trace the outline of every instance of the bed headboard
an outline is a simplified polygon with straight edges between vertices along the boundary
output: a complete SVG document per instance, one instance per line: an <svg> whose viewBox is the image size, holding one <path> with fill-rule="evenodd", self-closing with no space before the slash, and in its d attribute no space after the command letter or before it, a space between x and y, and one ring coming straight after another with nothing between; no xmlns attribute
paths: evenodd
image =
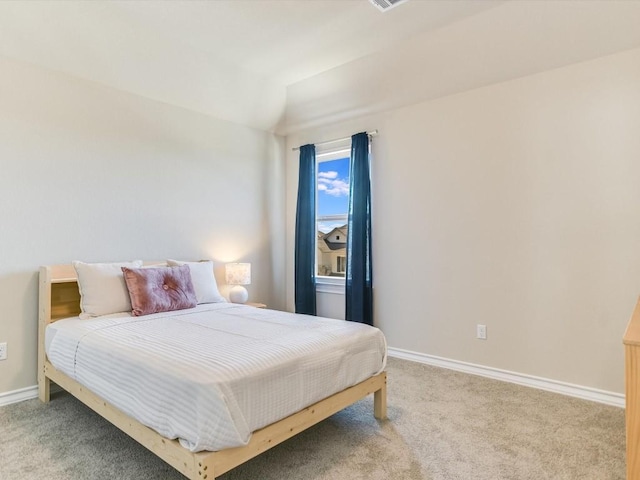
<svg viewBox="0 0 640 480"><path fill-rule="evenodd" d="M75 269L69 264L40 267L40 289L39 304L40 323L47 324L63 318L80 315L80 296Z"/></svg>

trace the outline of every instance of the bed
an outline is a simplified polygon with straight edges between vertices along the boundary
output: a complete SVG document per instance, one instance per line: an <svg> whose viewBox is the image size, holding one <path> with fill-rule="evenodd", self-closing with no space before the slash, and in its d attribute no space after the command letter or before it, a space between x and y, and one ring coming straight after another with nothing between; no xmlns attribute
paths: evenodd
<svg viewBox="0 0 640 480"><path fill-rule="evenodd" d="M53 363L47 354L53 343L64 344L65 332L75 324L92 331L73 334L84 340L98 334L119 335L119 329L126 329L132 338L138 338L145 321L171 322L163 316L123 323L123 319L99 319L94 323L76 320L80 312L80 295L75 271L72 265L41 266L40 273L38 380L40 398L44 403L50 401L50 385L53 381L190 479L213 479L350 405L370 394L374 394L374 416L379 419L386 418L386 372L380 370L323 398L308 397L301 405L284 416L268 407L258 421L250 415L248 420L222 443L206 439L207 428L199 428L202 435L191 441L173 432L166 433L159 427L150 428L148 419L140 420L121 403L117 395L108 401L110 389L117 391L118 386L109 385L87 388L85 377L73 375L59 359ZM280 319L276 313L246 306L236 306L227 304L192 310L195 315L183 311L178 315L180 323L188 318L200 323L200 315L205 315L202 310L210 311L222 318L235 320L227 322L234 328L266 328L267 323L275 323L281 329L286 329L294 319L285 314ZM184 370L177 376L169 363L155 362L155 375L166 373L166 377L184 377ZM256 405L256 392L248 396L237 395L241 399L247 397ZM97 376L109 378L109 370L101 370ZM270 397L268 404L278 405L281 401ZM96 337L95 345L105 342L103 337ZM237 412L231 407L229 417L237 417ZM336 329L337 323L326 322L329 328ZM346 374L351 380L342 380L353 383L354 375ZM316 348L316 342L310 341L311 348ZM138 393L144 386L137 385ZM194 423L194 429L203 426ZM239 326L233 327L237 318ZM314 395L324 390L322 386ZM236 336L243 332L233 331ZM245 387L236 387L245 392ZM53 358L61 357L54 353Z"/></svg>
<svg viewBox="0 0 640 480"><path fill-rule="evenodd" d="M623 339L625 354L625 398L626 408L625 412L626 428L626 478L630 480L640 478L640 361L640 297L637 301L631 317L628 323Z"/></svg>

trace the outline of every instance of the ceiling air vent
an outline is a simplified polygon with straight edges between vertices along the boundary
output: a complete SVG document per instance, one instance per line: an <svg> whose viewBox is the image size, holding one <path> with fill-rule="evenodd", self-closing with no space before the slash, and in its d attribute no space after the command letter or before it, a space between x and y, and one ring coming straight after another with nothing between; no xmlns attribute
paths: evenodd
<svg viewBox="0 0 640 480"><path fill-rule="evenodd" d="M407 1L409 0L368 0L381 11L384 12L398 5Z"/></svg>

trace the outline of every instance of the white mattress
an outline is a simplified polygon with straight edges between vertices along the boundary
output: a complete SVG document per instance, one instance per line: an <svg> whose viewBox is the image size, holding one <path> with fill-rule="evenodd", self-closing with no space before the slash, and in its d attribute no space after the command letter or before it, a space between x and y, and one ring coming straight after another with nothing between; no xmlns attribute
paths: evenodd
<svg viewBox="0 0 640 480"><path fill-rule="evenodd" d="M136 317L120 314L85 320L73 318L58 321L47 326L45 344L49 360L56 368L85 386L124 412L168 438L176 438L191 451L209 450L214 451L247 444L253 431L272 423L382 371L386 362L386 340L378 329L357 323L300 315L233 304L201 305L193 309Z"/></svg>

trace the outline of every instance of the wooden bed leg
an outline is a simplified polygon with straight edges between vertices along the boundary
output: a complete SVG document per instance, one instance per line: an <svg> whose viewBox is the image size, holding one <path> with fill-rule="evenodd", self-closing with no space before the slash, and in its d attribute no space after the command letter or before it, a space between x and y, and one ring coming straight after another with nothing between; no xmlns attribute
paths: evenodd
<svg viewBox="0 0 640 480"><path fill-rule="evenodd" d="M50 388L51 380L45 376L44 371L40 373L39 383L38 381L39 399L44 403L48 403L50 400Z"/></svg>
<svg viewBox="0 0 640 480"><path fill-rule="evenodd" d="M385 371L384 376L384 382L382 386L378 391L374 392L374 417L378 419L383 420L387 418L387 397L386 386L387 376Z"/></svg>
<svg viewBox="0 0 640 480"><path fill-rule="evenodd" d="M39 305L38 328L38 376L37 374L39 398L44 403L50 402L50 388L51 380L47 377L45 369L46 358L45 347L45 331L46 327L51 321L51 302L52 298L51 291L51 272L49 267L40 267L39 278Z"/></svg>

